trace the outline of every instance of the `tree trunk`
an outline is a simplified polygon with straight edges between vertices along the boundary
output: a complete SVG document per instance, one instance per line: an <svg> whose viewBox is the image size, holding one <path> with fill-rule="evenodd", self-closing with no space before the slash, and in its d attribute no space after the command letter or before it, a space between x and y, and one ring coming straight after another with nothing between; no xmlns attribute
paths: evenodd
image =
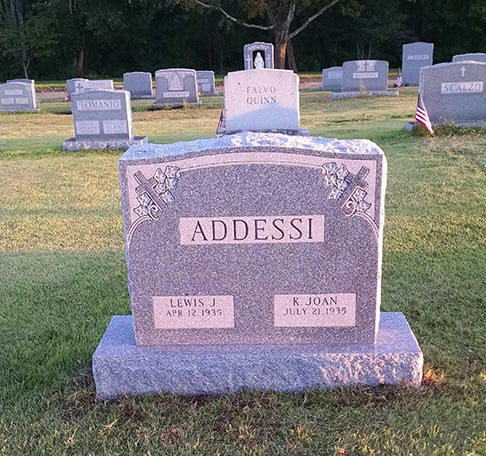
<svg viewBox="0 0 486 456"><path fill-rule="evenodd" d="M294 51L293 47L292 42L290 39L287 44L287 58L288 68L294 71L295 72L297 72L297 68L296 64Z"/></svg>
<svg viewBox="0 0 486 456"><path fill-rule="evenodd" d="M78 76L82 76L84 72L84 67L85 51L83 47L79 52L76 62L76 71Z"/></svg>
<svg viewBox="0 0 486 456"><path fill-rule="evenodd" d="M276 42L275 57L275 68L280 69L285 69L286 53L287 46L287 42L283 41L278 41Z"/></svg>

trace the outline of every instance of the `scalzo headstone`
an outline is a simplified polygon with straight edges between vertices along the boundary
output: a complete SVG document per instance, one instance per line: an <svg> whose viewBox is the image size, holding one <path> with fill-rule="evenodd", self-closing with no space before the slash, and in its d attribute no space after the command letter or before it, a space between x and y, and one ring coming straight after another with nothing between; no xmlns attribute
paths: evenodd
<svg viewBox="0 0 486 456"><path fill-rule="evenodd" d="M402 69L403 85L418 86L419 84L420 69L425 66L432 65L433 61L433 55L434 45L433 43L419 42L415 42L402 45Z"/></svg>
<svg viewBox="0 0 486 456"><path fill-rule="evenodd" d="M216 95L215 90L215 77L213 71L200 70L196 72L197 78L197 83L198 89L202 97L203 96L212 96Z"/></svg>
<svg viewBox="0 0 486 456"><path fill-rule="evenodd" d="M72 106L72 111L75 133L75 138L70 138L63 143L63 149L72 151L82 149L125 149L134 144L147 143L147 137L134 137L133 132L130 97L129 92L122 90L111 90L95 89L78 91L71 96Z"/></svg>
<svg viewBox="0 0 486 456"><path fill-rule="evenodd" d="M486 53L468 53L466 54L460 54L453 56L453 62L462 62L469 61L482 62L486 62Z"/></svg>
<svg viewBox="0 0 486 456"><path fill-rule="evenodd" d="M34 112L40 111L37 105L35 87L34 83L14 82L8 82L0 85L0 111L11 112L27 111Z"/></svg>
<svg viewBox="0 0 486 456"><path fill-rule="evenodd" d="M465 127L486 127L486 63L474 62L457 62L455 63L445 63L421 68L420 89L423 102L427 110L432 125L438 125L452 122ZM411 129L414 124L406 124L406 129Z"/></svg>
<svg viewBox="0 0 486 456"><path fill-rule="evenodd" d="M150 72L127 72L129 73L124 73L123 78L124 89L130 92L131 99L148 99L153 98L152 76Z"/></svg>
<svg viewBox="0 0 486 456"><path fill-rule="evenodd" d="M331 96L334 98L339 98L356 97L361 95L374 96L397 96L399 91L387 90L388 82L388 62L380 60L357 60L353 61L344 62L343 67L342 92L332 92Z"/></svg>
<svg viewBox="0 0 486 456"><path fill-rule="evenodd" d="M114 316L92 359L97 395L107 400L125 394L141 394L163 392L186 394L226 393L248 388L290 391L351 385L407 382L418 387L421 383L423 355L402 313L380 313L382 247L386 177L386 159L380 148L368 140L339 140L268 133L245 132L213 139L167 145L144 145L131 147L120 159L119 165L130 298L132 316ZM253 70L249 73L265 73L270 70Z"/></svg>
<svg viewBox="0 0 486 456"><path fill-rule="evenodd" d="M322 70L322 84L321 86L322 90L341 91L342 87L343 68L339 66L335 66Z"/></svg>
<svg viewBox="0 0 486 456"><path fill-rule="evenodd" d="M165 106L182 106L185 104L200 104L198 95L196 71L191 69L166 69L156 71L155 75L156 83L156 99L154 103Z"/></svg>
<svg viewBox="0 0 486 456"><path fill-rule="evenodd" d="M270 69L274 69L274 47L272 43L258 42L253 43L247 44L244 47L244 66L245 70L248 70L258 68L255 64L255 59L262 60L263 68Z"/></svg>

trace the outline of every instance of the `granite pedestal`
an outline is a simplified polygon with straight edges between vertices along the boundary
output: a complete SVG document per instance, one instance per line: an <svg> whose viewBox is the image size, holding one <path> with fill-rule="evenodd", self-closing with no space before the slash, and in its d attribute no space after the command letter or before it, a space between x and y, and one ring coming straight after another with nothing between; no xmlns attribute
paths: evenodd
<svg viewBox="0 0 486 456"><path fill-rule="evenodd" d="M128 149L130 146L138 144L144 144L148 143L148 137L144 136L136 136L131 139L91 140L76 140L76 138L70 138L63 142L63 150L70 151L75 151L83 149L110 149L117 150Z"/></svg>
<svg viewBox="0 0 486 456"><path fill-rule="evenodd" d="M377 90L373 90L371 91L353 91L335 92L331 92L331 98L336 99L347 98L351 98L371 96L375 97L376 96L398 96L399 92L396 90L387 90L383 91Z"/></svg>

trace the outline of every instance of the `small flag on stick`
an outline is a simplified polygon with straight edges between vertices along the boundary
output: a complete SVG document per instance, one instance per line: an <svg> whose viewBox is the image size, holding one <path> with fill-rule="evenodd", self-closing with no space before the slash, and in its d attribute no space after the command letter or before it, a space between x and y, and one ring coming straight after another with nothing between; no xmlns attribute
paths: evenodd
<svg viewBox="0 0 486 456"><path fill-rule="evenodd" d="M417 123L418 123L424 126L431 135L431 136L435 135L425 106L422 99L420 92L419 93L418 98L415 118Z"/></svg>
<svg viewBox="0 0 486 456"><path fill-rule="evenodd" d="M64 92L64 101L66 102L70 101L70 97L68 92L66 89Z"/></svg>
<svg viewBox="0 0 486 456"><path fill-rule="evenodd" d="M222 110L220 116L220 117L216 131L217 135L224 134L225 132L225 119L224 110Z"/></svg>
<svg viewBox="0 0 486 456"><path fill-rule="evenodd" d="M402 87L403 85L403 79L401 71L399 68L398 73L396 80L396 86L398 87Z"/></svg>

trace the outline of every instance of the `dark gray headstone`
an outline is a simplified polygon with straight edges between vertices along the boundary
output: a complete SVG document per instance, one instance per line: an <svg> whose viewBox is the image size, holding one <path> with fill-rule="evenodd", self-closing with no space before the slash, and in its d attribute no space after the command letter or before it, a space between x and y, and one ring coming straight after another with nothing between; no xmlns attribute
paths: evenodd
<svg viewBox="0 0 486 456"><path fill-rule="evenodd" d="M155 75L156 83L156 104L172 106L180 106L186 104L199 104L199 100L198 96L196 71L192 69L165 69L156 71Z"/></svg>
<svg viewBox="0 0 486 456"><path fill-rule="evenodd" d="M66 89L68 93L69 97L79 88L82 84L80 86L80 82L87 82L90 80L83 78L74 78L66 80Z"/></svg>
<svg viewBox="0 0 486 456"><path fill-rule="evenodd" d="M127 72L129 73L124 73L123 78L124 90L129 91L132 99L143 98L153 98L152 76L150 72Z"/></svg>
<svg viewBox="0 0 486 456"><path fill-rule="evenodd" d="M428 66L433 64L433 55L434 45L433 43L419 42L404 44L402 48L402 70L403 84L406 85L419 86L420 69L424 66Z"/></svg>
<svg viewBox="0 0 486 456"><path fill-rule="evenodd" d="M19 111L38 111L34 84L19 82L8 82L4 84L0 84L0 111L8 111L12 112Z"/></svg>
<svg viewBox="0 0 486 456"><path fill-rule="evenodd" d="M197 84L199 92L200 92L201 96L215 96L215 77L213 71L199 70L196 72L197 76Z"/></svg>
<svg viewBox="0 0 486 456"><path fill-rule="evenodd" d="M274 47L272 43L258 42L247 44L244 47L244 70L255 69L255 56L258 52L260 53L264 63L264 68L269 69L274 69Z"/></svg>
<svg viewBox="0 0 486 456"><path fill-rule="evenodd" d="M12 82L20 82L28 84L30 84L34 85L35 83L35 81L31 79L25 79L19 78L21 79L13 79L7 80L7 83Z"/></svg>
<svg viewBox="0 0 486 456"><path fill-rule="evenodd" d="M469 53L465 54L461 54L453 56L453 62L475 61L476 62L486 62L486 53Z"/></svg>
<svg viewBox="0 0 486 456"><path fill-rule="evenodd" d="M322 70L322 83L321 88L324 90L339 91L342 89L343 71L343 67L339 66L335 66Z"/></svg>
<svg viewBox="0 0 486 456"><path fill-rule="evenodd" d="M422 68L420 76L420 92L432 124L440 124L451 122L466 126L482 125L486 124L486 63L467 62L444 63Z"/></svg>
<svg viewBox="0 0 486 456"><path fill-rule="evenodd" d="M353 61L344 62L343 67L343 76L342 91L358 91L362 90L369 91L386 91L388 83L388 69L389 65L387 61L379 60L357 60Z"/></svg>

